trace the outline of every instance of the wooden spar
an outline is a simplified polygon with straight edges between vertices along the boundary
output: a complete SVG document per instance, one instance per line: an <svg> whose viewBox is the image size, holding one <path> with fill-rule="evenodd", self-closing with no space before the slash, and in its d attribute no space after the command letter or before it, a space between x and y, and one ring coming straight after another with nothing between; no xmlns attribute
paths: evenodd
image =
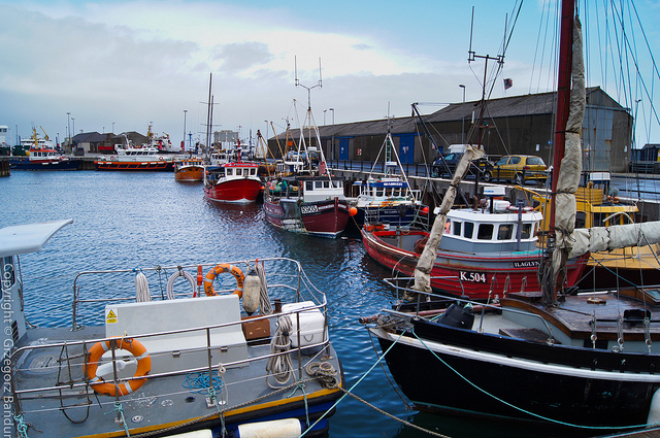
<svg viewBox="0 0 660 438"><path fill-rule="evenodd" d="M560 52L558 78L557 108L556 115L554 149L551 196L552 196L549 233L554 236L555 222L555 198L557 190L558 175L564 154L566 125L568 119L570 98L571 83L573 29L573 23L575 12L575 5L574 0L565 0L562 2L561 21Z"/></svg>
<svg viewBox="0 0 660 438"><path fill-rule="evenodd" d="M557 237L556 218L556 209L559 177L561 168L561 163L565 155L566 129L570 108L573 47L573 35L575 12L575 5L574 0L563 0L561 11L560 48L558 80L557 105L555 127L554 149L550 211L549 225L548 248L543 264L542 277L543 302L552 305L556 303L557 291L559 287L557 267L554 262L556 249L555 245Z"/></svg>

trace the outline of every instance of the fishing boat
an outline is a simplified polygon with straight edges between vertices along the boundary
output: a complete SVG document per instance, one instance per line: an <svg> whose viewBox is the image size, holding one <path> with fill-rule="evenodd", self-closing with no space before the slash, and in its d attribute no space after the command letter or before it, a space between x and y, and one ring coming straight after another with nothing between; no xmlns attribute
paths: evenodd
<svg viewBox="0 0 660 438"><path fill-rule="evenodd" d="M102 157L95 161L97 170L106 171L172 171L174 167L174 158L165 154L156 147L148 146L133 147L129 142L125 147L121 146L116 146L116 150L117 154L106 157Z"/></svg>
<svg viewBox="0 0 660 438"><path fill-rule="evenodd" d="M71 158L63 155L52 146L52 141L48 139L47 134L45 139L39 138L35 128L33 128L33 134L29 142L30 146L27 159L12 159L10 162L10 168L20 170L76 170L80 167L81 161L80 159Z"/></svg>
<svg viewBox="0 0 660 438"><path fill-rule="evenodd" d="M344 178L332 177L325 175L296 175L271 179L266 185L264 192L264 211L266 220L274 226L300 234L306 234L334 238L341 234L345 229L351 215L355 215L357 211L346 199L344 195Z"/></svg>
<svg viewBox="0 0 660 438"><path fill-rule="evenodd" d="M325 295L311 284L300 263L292 259L274 258L223 263L103 270L97 268L79 273L73 281L71 327L35 327L26 323L24 296L31 294L24 284L19 256L38 251L55 233L73 220L61 220L43 223L11 226L0 230L0 248L3 301L3 401L5 408L3 427L5 436L32 436L40 431L54 438L142 436L174 437L267 436L279 437L327 435L334 402L339 398L344 383L341 365L329 338ZM61 304L62 290L43 295L52 299L54 307ZM163 287L157 294L149 292L149 283Z"/></svg>
<svg viewBox="0 0 660 438"><path fill-rule="evenodd" d="M204 192L207 198L213 201L233 203L248 203L255 202L261 193L263 188L262 180L259 176L259 165L255 163L239 161L215 166L207 166L204 175Z"/></svg>
<svg viewBox="0 0 660 438"><path fill-rule="evenodd" d="M350 216L357 214L357 210L345 196L344 185L344 178L333 176L328 170L323 150L312 146L312 132L317 145L322 145L318 128L315 124L311 108L311 90L322 85L321 79L314 87L307 87L299 83L296 69L296 86L301 86L308 90L308 101L306 115L302 125L297 151L286 151L290 161L284 160L279 173L269 177L264 189L264 211L266 220L276 227L300 234L312 235L324 237L335 238L345 231ZM287 124L287 145L289 135L288 122ZM309 139L305 139L305 125Z"/></svg>
<svg viewBox="0 0 660 438"><path fill-rule="evenodd" d="M543 293L513 293L485 306L457 299L444 311L435 315L389 311L368 320L376 322L368 329L379 341L392 375L403 392L419 409L450 412L505 421L526 421L598 435L660 426L660 375L656 372L660 359L660 312L657 289L611 289L605 293L567 294L562 281L566 261L589 252L659 241L660 223L650 223L574 230L575 197L581 168L580 132L585 110L584 72L580 23L575 14L575 3L571 0L564 0L561 7L561 27L557 127L555 138L555 157L553 167L553 221L548 256L540 273L543 279ZM429 294L428 267L433 261L433 247L428 244L415 272L415 284L409 288L419 294ZM440 231L453 201L445 196L440 214L436 219L429 241L445 240ZM453 188L448 191L449 198L456 195Z"/></svg>
<svg viewBox="0 0 660 438"><path fill-rule="evenodd" d="M202 159L198 157L190 157L182 160L175 161L174 166L174 175L176 181L187 181L198 182L203 180L205 170Z"/></svg>
<svg viewBox="0 0 660 438"><path fill-rule="evenodd" d="M428 207L421 202L421 191L411 189L400 162L389 131L374 164L365 181L355 181L354 186L358 186L360 191L354 202L357 212L355 216L355 222L359 228L366 223L370 227L380 227L385 228L404 227L408 228L418 222L427 223ZM382 176L374 174L375 164L385 149L384 172ZM386 159L391 157L393 150L396 161ZM402 169L399 174L396 169Z"/></svg>
<svg viewBox="0 0 660 438"><path fill-rule="evenodd" d="M511 205L508 201L500 199L504 194L504 186L484 188L484 202L471 208L452 209L448 212L443 236L438 246L435 260L431 269L431 287L439 292L455 296L466 296L477 301L505 297L510 292L528 292L541 290L537 273L544 256L544 250L537 245L539 224L543 215L529 207ZM429 232L422 229L370 230L365 227L361 230L364 246L368 254L377 262L408 277L413 277L417 265L429 238ZM573 260L567 265L566 287L574 287L585 267L587 256Z"/></svg>

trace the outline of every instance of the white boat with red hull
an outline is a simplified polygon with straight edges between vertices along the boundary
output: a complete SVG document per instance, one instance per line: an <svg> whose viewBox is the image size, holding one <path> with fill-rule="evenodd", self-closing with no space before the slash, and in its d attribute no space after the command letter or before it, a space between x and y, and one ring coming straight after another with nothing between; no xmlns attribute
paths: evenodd
<svg viewBox="0 0 660 438"><path fill-rule="evenodd" d="M204 191L206 198L214 201L232 203L250 203L255 202L262 192L263 188L263 184L261 179L258 175L259 171L259 164L239 161L222 164L218 166L207 166L204 175Z"/></svg>

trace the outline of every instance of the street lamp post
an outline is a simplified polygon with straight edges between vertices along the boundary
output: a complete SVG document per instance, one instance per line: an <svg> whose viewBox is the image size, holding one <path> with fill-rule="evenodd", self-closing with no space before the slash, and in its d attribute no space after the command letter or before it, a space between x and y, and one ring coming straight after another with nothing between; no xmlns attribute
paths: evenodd
<svg viewBox="0 0 660 438"><path fill-rule="evenodd" d="M462 139L461 144L465 144L464 138L465 132L464 126L465 124L465 92L466 88L465 85L461 84L460 83L459 87L462 88L463 92L462 114Z"/></svg>
<svg viewBox="0 0 660 438"><path fill-rule="evenodd" d="M334 161L335 157L335 150L334 146L335 130L335 120L334 116L335 112L334 113L334 108L329 108L329 109L332 113L332 131L331 150L331 156Z"/></svg>
<svg viewBox="0 0 660 438"><path fill-rule="evenodd" d="M186 124L187 110L185 109L183 110L184 114L184 118L183 133L182 140L183 150L185 153L186 147L185 149L186 130Z"/></svg>
<svg viewBox="0 0 660 438"><path fill-rule="evenodd" d="M266 124L266 136L264 140L267 148L268 148L268 120L264 120L264 121ZM266 151L262 151L264 154L264 160L268 159L267 158L267 154Z"/></svg>
<svg viewBox="0 0 660 438"><path fill-rule="evenodd" d="M71 148L71 138L70 119L70 112L67 112L67 134L68 140L67 145L69 150L66 152L70 153L71 151L70 146Z"/></svg>

